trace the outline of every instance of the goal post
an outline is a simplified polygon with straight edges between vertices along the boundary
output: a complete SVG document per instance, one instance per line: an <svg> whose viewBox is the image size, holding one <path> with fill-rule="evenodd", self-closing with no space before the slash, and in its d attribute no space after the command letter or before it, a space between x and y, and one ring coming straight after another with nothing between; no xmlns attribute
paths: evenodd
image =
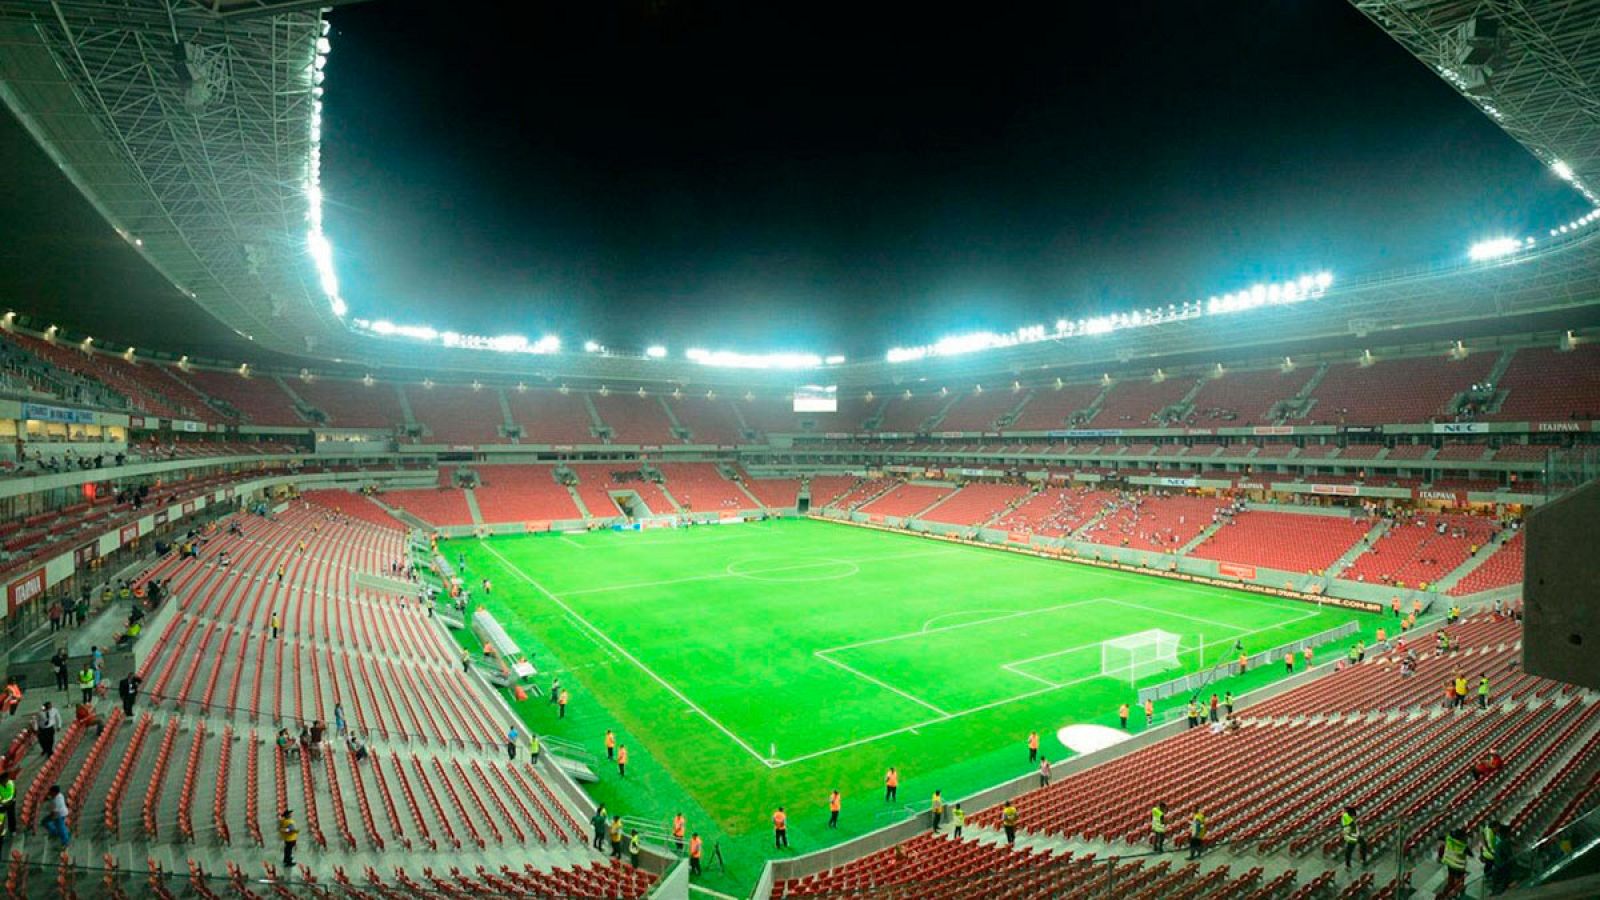
<svg viewBox="0 0 1600 900"><path fill-rule="evenodd" d="M1101 645L1102 657L1101 676L1134 683L1153 675L1179 667L1180 636L1160 629L1152 629L1103 641Z"/></svg>

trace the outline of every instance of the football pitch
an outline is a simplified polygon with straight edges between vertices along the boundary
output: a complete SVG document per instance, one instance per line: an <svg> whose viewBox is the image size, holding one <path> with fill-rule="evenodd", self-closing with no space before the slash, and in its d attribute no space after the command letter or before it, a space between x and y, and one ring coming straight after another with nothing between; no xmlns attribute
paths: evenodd
<svg viewBox="0 0 1600 900"><path fill-rule="evenodd" d="M637 532L499 537L446 545L448 554L466 553L469 580L493 579L493 595L480 599L533 657L543 689L556 674L574 697L566 720L539 696L516 705L533 731L573 740L600 754L605 729L614 728L631 753L626 779L600 757L597 797L624 814L664 821L683 809L700 832L714 836L745 871L728 873L742 885L755 878L751 867L770 846L769 816L780 803L790 811L793 852L804 852L880 827L924 805L935 788L954 798L1030 771L1023 738L1037 729L1052 760L1069 755L1054 734L1069 723L1115 724L1118 703L1137 704L1130 684L1102 676L1101 641L1158 628L1182 637L1180 666L1145 680L1159 682L1233 658L1236 641L1257 652L1355 620L1370 640L1378 616L828 522L793 520ZM825 829L827 793L837 787L845 796L840 830ZM1216 689L1239 692L1277 674L1275 669L1217 682ZM899 803L885 804L881 778L890 765L902 772Z"/></svg>

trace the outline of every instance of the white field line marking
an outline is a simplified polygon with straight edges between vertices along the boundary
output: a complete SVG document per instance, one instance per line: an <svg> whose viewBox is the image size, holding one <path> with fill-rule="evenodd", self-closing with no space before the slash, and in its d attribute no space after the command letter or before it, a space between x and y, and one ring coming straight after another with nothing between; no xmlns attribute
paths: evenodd
<svg viewBox="0 0 1600 900"><path fill-rule="evenodd" d="M580 550L587 551L591 549L576 541L575 541L564 534L560 536L559 540Z"/></svg>
<svg viewBox="0 0 1600 900"><path fill-rule="evenodd" d="M981 613L1005 614L1015 611L1003 609L974 609L970 610L960 610L935 616L925 621L920 631L924 633L933 627L933 623L943 619L970 614Z"/></svg>
<svg viewBox="0 0 1600 900"><path fill-rule="evenodd" d="M578 621L570 614L564 617L577 628L581 634L601 651L612 661L618 661L620 657L609 647L597 640L590 631L582 627Z"/></svg>
<svg viewBox="0 0 1600 900"><path fill-rule="evenodd" d="M944 710L909 693L826 655L826 651L814 651L813 655L846 671L872 684L896 694L933 712L942 717L947 717L951 715Z"/></svg>
<svg viewBox="0 0 1600 900"><path fill-rule="evenodd" d="M485 544L485 549L495 556L508 568L562 609L566 614L581 623L630 662L711 724L762 765L771 767L773 763L675 687L618 644L601 630L585 619L559 598L501 554L493 546Z"/></svg>
<svg viewBox="0 0 1600 900"><path fill-rule="evenodd" d="M1065 650L1028 660L1021 660L1000 664L1003 670L1038 681L1046 686L1030 691L931 719L787 759L778 760L772 767L778 768L802 762L937 724L1042 695L1071 686L1104 677L1098 673L1058 683L1012 668L1039 659L1099 646L1098 643ZM1264 627L1230 635L1228 639L1238 639L1287 625L1318 615L1318 611L1311 611ZM1124 601L1101 600L1082 603L1108 602L1134 606ZM1211 622L1235 632L1242 631L1236 626L1226 626ZM907 635L896 636L896 639L919 634L914 632ZM963 627L959 625L947 628Z"/></svg>
<svg viewBox="0 0 1600 900"><path fill-rule="evenodd" d="M827 653L918 637L1021 617L1035 615L1102 601L1092 599L1071 602L1038 609L1011 612L983 619L932 628L926 628L914 631L824 648L818 652Z"/></svg>
<svg viewBox="0 0 1600 900"><path fill-rule="evenodd" d="M841 562L854 564L949 555L950 550L939 550L893 555L879 555L858 560L828 559L758 570L745 571L734 573L723 572L679 578L563 591L561 596L567 597L624 590L635 590L712 580L759 576L773 573L836 565Z"/></svg>

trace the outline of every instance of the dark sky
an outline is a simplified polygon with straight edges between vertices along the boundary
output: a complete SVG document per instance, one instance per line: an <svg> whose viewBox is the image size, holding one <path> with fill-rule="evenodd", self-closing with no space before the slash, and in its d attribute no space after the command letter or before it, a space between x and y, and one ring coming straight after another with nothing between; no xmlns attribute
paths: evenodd
<svg viewBox="0 0 1600 900"><path fill-rule="evenodd" d="M1358 13L1340 1L971 5L960 16L915 6L671 2L525 4L525 21L425 13L425 4L386 0L335 11L324 160L340 279L357 314L483 332L557 333L615 343L872 353L973 327L1008 328L1074 314L1192 298L1325 267L1347 275L1459 255L1478 237L1543 228L1583 208L1567 187Z"/></svg>

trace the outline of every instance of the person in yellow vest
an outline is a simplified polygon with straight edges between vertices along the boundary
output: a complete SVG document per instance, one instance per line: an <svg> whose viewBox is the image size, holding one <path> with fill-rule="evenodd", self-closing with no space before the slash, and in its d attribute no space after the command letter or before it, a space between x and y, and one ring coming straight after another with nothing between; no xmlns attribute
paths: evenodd
<svg viewBox="0 0 1600 900"><path fill-rule="evenodd" d="M1385 627L1379 626L1376 632L1376 643L1381 646L1387 642L1387 633Z"/></svg>
<svg viewBox="0 0 1600 900"><path fill-rule="evenodd" d="M1391 599L1391 607L1394 617L1397 619L1401 618L1401 603L1399 595L1394 595Z"/></svg>
<svg viewBox="0 0 1600 900"><path fill-rule="evenodd" d="M1354 856L1359 852L1360 861L1364 867L1367 862L1367 844L1359 822L1355 817L1355 806L1346 806L1341 814L1340 823L1341 833L1344 845L1344 864L1346 868L1350 867Z"/></svg>
<svg viewBox="0 0 1600 900"><path fill-rule="evenodd" d="M690 838L689 847L690 875L695 876L701 874L701 861L703 850L702 840L698 833L693 833Z"/></svg>
<svg viewBox="0 0 1600 900"><path fill-rule="evenodd" d="M280 621L278 612L274 611L270 613L269 621L269 625L271 632L271 638L278 639L280 632Z"/></svg>
<svg viewBox="0 0 1600 900"><path fill-rule="evenodd" d="M298 837L298 830L290 809L285 809L280 812L279 835L283 842L283 852L282 863L287 874L292 873L294 865L294 855Z"/></svg>
<svg viewBox="0 0 1600 900"><path fill-rule="evenodd" d="M1008 846L1014 847L1017 828L1020 816L1013 800L1008 800L1002 810L1002 824Z"/></svg>
<svg viewBox="0 0 1600 900"><path fill-rule="evenodd" d="M834 789L831 793L829 798L828 805L829 813L828 828L833 829L837 828L839 816L842 805L842 800L840 790Z"/></svg>
<svg viewBox="0 0 1600 900"><path fill-rule="evenodd" d="M1203 811L1197 809L1190 821L1188 840L1189 845L1187 858L1191 860L1199 859L1203 855L1206 831L1206 818Z"/></svg>
<svg viewBox="0 0 1600 900"><path fill-rule="evenodd" d="M1128 722L1129 712L1129 705L1125 702L1120 704L1118 711L1121 729L1126 731Z"/></svg>
<svg viewBox="0 0 1600 900"><path fill-rule="evenodd" d="M1029 762L1033 763L1037 762L1040 741L1038 732L1034 731L1029 733L1027 741L1027 745L1029 750Z"/></svg>
<svg viewBox="0 0 1600 900"><path fill-rule="evenodd" d="M941 791L935 790L931 799L930 808L931 828L933 833L939 833L944 813L944 803Z"/></svg>
<svg viewBox="0 0 1600 900"><path fill-rule="evenodd" d="M5 823L5 829L0 831L0 853L9 844L9 833L17 821L15 805L16 788L13 773L8 771L0 775L0 817Z"/></svg>
<svg viewBox="0 0 1600 900"><path fill-rule="evenodd" d="M558 705L558 718L564 718L567 707L570 699L570 695L567 689L563 688L559 694Z"/></svg>
<svg viewBox="0 0 1600 900"><path fill-rule="evenodd" d="M1143 708L1147 729L1153 725L1154 711L1153 699L1147 697L1143 703Z"/></svg>
<svg viewBox="0 0 1600 900"><path fill-rule="evenodd" d="M632 829L628 845L628 851L631 865L635 867L639 866L639 858L641 851L641 844L637 829Z"/></svg>
<svg viewBox="0 0 1600 900"><path fill-rule="evenodd" d="M95 673L93 668L86 663L81 669L78 678L81 694L81 703L87 703L92 702L95 683Z"/></svg>
<svg viewBox="0 0 1600 900"><path fill-rule="evenodd" d="M1187 707L1187 714L1188 728L1192 729L1198 727L1200 712L1198 704L1192 698Z"/></svg>
<svg viewBox="0 0 1600 900"><path fill-rule="evenodd" d="M886 772L885 781L886 791L885 802L891 802L896 799L899 780L897 769L891 766Z"/></svg>
<svg viewBox="0 0 1600 900"><path fill-rule="evenodd" d="M1154 852L1160 853L1164 851L1167 829L1165 818L1165 807L1164 802L1157 802L1151 810L1151 820L1152 844Z"/></svg>
<svg viewBox="0 0 1600 900"><path fill-rule="evenodd" d="M1466 677L1459 670L1454 677L1454 706L1458 709L1463 708L1465 704L1468 690L1468 683Z"/></svg>
<svg viewBox="0 0 1600 900"><path fill-rule="evenodd" d="M614 732L609 729L605 732L604 745L608 761L614 761L617 742Z"/></svg>
<svg viewBox="0 0 1600 900"><path fill-rule="evenodd" d="M1242 675L1246 673L1248 665L1248 659L1246 654L1241 651L1237 664L1237 674Z"/></svg>
<svg viewBox="0 0 1600 900"><path fill-rule="evenodd" d="M680 811L674 815L671 827L671 831L676 850L681 853L684 848L684 842L686 825L686 821L684 816Z"/></svg>
<svg viewBox="0 0 1600 900"><path fill-rule="evenodd" d="M628 752L625 744L618 748L617 757L617 763L619 771L619 777L625 777L625 771L628 759Z"/></svg>
<svg viewBox="0 0 1600 900"><path fill-rule="evenodd" d="M1492 892L1501 889L1508 873L1503 872L1498 862L1506 828L1505 823L1491 822L1484 822L1480 835L1480 849L1479 853L1484 872L1484 878L1489 884Z"/></svg>
<svg viewBox="0 0 1600 900"><path fill-rule="evenodd" d="M1437 861L1443 864L1447 874L1443 892L1447 894L1452 890L1465 885L1469 849L1467 833L1464 828L1457 827L1443 837L1436 856Z"/></svg>
<svg viewBox="0 0 1600 900"><path fill-rule="evenodd" d="M608 837L611 847L611 858L621 860L623 848L624 828L621 816L614 816L608 828Z"/></svg>
<svg viewBox="0 0 1600 900"><path fill-rule="evenodd" d="M965 814L960 803L953 805L951 815L953 826L953 834L956 839L961 839L963 836Z"/></svg>
<svg viewBox="0 0 1600 900"><path fill-rule="evenodd" d="M1295 665L1295 654L1293 650L1288 650L1284 656L1285 670L1287 674L1293 674Z"/></svg>
<svg viewBox="0 0 1600 900"><path fill-rule="evenodd" d="M1486 710L1489 702L1490 688L1490 683L1486 673L1481 673L1479 682L1477 688L1477 705L1480 710Z"/></svg>

